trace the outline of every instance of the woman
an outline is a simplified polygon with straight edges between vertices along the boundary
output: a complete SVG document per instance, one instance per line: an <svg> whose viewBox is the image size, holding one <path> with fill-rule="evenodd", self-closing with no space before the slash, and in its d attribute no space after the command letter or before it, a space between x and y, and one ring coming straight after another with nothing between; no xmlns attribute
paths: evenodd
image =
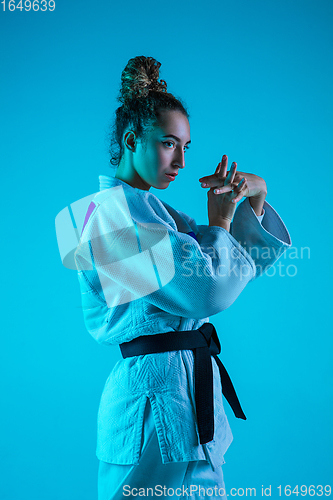
<svg viewBox="0 0 333 500"><path fill-rule="evenodd" d="M222 404L221 376L224 393L238 417L245 418L229 378L217 356L219 345L215 330L208 317L229 307L248 283L264 272L291 243L288 232L279 216L265 200L267 191L265 181L256 175L239 172L234 162L228 172L228 158L224 155L214 174L199 179L208 190L208 209L209 225L196 225L195 221L184 213L176 210L149 192L150 188L166 189L185 166L185 153L191 141L188 113L181 101L168 93L165 81L159 81L159 63L153 58L140 56L130 59L122 74L121 105L117 110L112 146L118 145L119 151L113 154L111 162L118 167L114 177L100 176L101 190L89 207L75 257L82 294L84 316L88 330L99 343L120 344L123 359L118 361L105 384L98 413L99 500L139 496L170 496L192 498L225 498L222 468L225 453L233 438ZM245 201L236 208L236 203L244 197Z"/></svg>

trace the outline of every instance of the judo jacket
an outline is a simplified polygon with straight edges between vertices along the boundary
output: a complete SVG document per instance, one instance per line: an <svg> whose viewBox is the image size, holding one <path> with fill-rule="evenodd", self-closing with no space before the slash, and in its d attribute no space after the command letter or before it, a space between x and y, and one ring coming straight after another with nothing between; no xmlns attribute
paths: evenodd
<svg viewBox="0 0 333 500"><path fill-rule="evenodd" d="M267 270L291 244L290 236L282 220L268 202L264 202L264 215L257 217L247 198L237 206L230 232L218 226L199 225L189 216L173 208L148 191L135 188L116 178L100 176L101 190L94 198L87 211L79 244L75 252L85 322L88 332L101 344L112 345L128 342L139 336L198 329L214 315L228 308L248 284ZM232 434L223 406L220 375L217 364L212 358L214 389L214 439L207 443L200 445L196 418L194 392L193 351L185 349L130 357L117 361L105 384L98 411L97 444L96 455L99 460L116 464L138 464L140 459L144 412L148 397L151 404L163 463L197 460L207 460L213 469L224 463L224 455L232 440Z"/></svg>

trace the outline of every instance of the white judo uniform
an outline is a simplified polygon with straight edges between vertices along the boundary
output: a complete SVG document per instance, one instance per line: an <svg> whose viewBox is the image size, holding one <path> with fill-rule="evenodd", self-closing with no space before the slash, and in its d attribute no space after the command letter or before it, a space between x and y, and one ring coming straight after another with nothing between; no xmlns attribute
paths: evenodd
<svg viewBox="0 0 333 500"><path fill-rule="evenodd" d="M247 198L238 206L229 232L217 226L197 225L193 219L163 202L150 192L132 187L116 178L100 176L101 190L90 204L75 257L81 291L84 317L87 330L100 344L111 345L127 342L139 336L197 329L209 320L209 316L219 313L231 305L247 284L268 269L291 244L290 236L281 218L268 203L264 203L264 215L257 217ZM190 497L180 489L195 484L202 487L219 487L211 498L222 498L223 479L221 466L224 462L224 455L232 440L232 435L223 406L220 374L216 362L212 357L214 388L214 439L204 444L199 443L194 394L194 362L192 349L128 357L117 362L105 383L98 412L97 457L100 461L99 480L99 500L108 500L139 495L138 488L152 487L159 485L175 489L175 497ZM205 498L204 494L193 491L192 498Z"/></svg>

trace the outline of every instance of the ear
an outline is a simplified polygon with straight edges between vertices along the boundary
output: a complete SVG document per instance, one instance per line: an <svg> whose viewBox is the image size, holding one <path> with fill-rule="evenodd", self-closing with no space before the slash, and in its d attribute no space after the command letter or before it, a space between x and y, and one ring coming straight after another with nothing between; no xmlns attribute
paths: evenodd
<svg viewBox="0 0 333 500"><path fill-rule="evenodd" d="M137 142L137 137L135 132L131 130L130 130L125 133L123 141L126 148L133 152L135 151Z"/></svg>

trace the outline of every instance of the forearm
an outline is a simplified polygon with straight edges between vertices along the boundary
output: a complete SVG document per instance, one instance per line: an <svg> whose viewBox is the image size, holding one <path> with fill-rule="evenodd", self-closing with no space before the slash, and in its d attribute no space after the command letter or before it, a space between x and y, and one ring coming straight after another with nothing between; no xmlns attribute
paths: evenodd
<svg viewBox="0 0 333 500"><path fill-rule="evenodd" d="M262 215L263 209L264 204L267 193L267 191L263 192L262 192L257 196L255 196L249 197L249 201L254 211L258 216Z"/></svg>
<svg viewBox="0 0 333 500"><path fill-rule="evenodd" d="M261 216L263 212L263 208L267 192L268 191L260 193L261 194L257 196L249 197L249 202L257 216ZM230 227L231 221L229 218L225 218L221 216L215 216L209 220L209 226L217 226L222 228L229 232L230 232Z"/></svg>

